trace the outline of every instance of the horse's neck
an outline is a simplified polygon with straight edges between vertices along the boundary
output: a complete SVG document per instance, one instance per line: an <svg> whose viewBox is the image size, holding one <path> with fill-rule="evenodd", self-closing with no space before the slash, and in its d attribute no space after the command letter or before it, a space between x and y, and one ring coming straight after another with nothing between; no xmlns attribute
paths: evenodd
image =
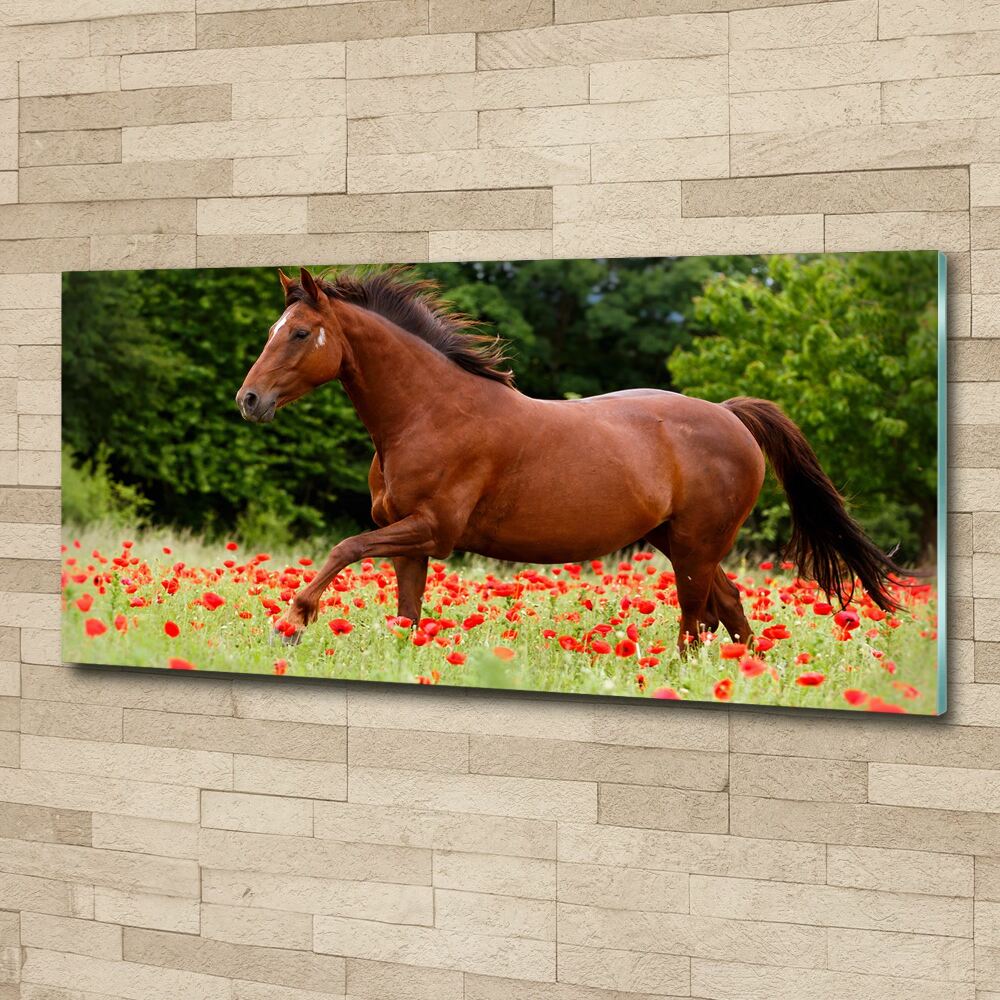
<svg viewBox="0 0 1000 1000"><path fill-rule="evenodd" d="M356 307L346 307L347 316L340 322L348 348L340 376L341 382L379 451L412 427L421 416L430 413L430 399L446 401L450 384L464 373L432 347L378 315Z"/></svg>

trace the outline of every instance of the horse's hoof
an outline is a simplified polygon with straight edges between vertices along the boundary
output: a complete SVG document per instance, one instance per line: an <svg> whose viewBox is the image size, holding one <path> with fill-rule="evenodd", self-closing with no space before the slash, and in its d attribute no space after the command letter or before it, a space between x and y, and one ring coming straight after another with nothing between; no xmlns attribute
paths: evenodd
<svg viewBox="0 0 1000 1000"><path fill-rule="evenodd" d="M290 646L296 646L300 644L302 640L304 630L300 629L292 632L286 632L280 633L284 644Z"/></svg>

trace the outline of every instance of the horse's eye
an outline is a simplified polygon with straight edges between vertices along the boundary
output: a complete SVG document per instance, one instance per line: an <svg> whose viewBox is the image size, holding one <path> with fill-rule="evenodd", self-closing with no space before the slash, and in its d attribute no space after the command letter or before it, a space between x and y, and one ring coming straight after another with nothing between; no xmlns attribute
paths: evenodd
<svg viewBox="0 0 1000 1000"><path fill-rule="evenodd" d="M309 335L309 331L305 329L296 329L292 335L293 339L298 340L302 340L306 339Z"/></svg>

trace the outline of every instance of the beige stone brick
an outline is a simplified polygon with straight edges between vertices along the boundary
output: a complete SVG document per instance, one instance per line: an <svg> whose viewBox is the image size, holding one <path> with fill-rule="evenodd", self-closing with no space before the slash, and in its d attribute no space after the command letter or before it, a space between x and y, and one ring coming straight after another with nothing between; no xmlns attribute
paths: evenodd
<svg viewBox="0 0 1000 1000"><path fill-rule="evenodd" d="M802 882L822 882L825 878L825 848L811 843L793 843L791 837L778 839L771 836L756 840L748 833L737 836L668 832L562 822L559 827L559 861L630 867L652 870L727 875L749 878L795 880Z"/></svg>
<svg viewBox="0 0 1000 1000"><path fill-rule="evenodd" d="M59 629L43 628L22 628L20 632L21 636L21 659L26 664L45 663L50 665L62 663L60 633Z"/></svg>
<svg viewBox="0 0 1000 1000"><path fill-rule="evenodd" d="M189 821L197 820L198 796L196 789L130 780L93 778L89 776L30 771L22 768L15 770L0 770L0 793L5 801L70 809L91 809L128 815Z"/></svg>
<svg viewBox="0 0 1000 1000"><path fill-rule="evenodd" d="M349 730L348 751L351 767L386 767L407 770L469 772L469 737L463 734L426 733L402 730L387 730L353 727Z"/></svg>
<svg viewBox="0 0 1000 1000"><path fill-rule="evenodd" d="M60 132L38 132L25 134L20 141L19 162L21 166L38 166L83 163L104 163L119 162L121 158L120 132L116 130L99 130L95 131Z"/></svg>
<svg viewBox="0 0 1000 1000"><path fill-rule="evenodd" d="M319 195L310 198L308 204L308 228L310 232L426 231L439 228L449 232L465 229L494 231L549 228L552 221L552 191L538 189L512 190L504 191L466 191L411 194L361 195ZM0 327L5 315L0 312Z"/></svg>
<svg viewBox="0 0 1000 1000"><path fill-rule="evenodd" d="M155 268L181 268L194 266L196 257L196 239L194 235L165 235L142 234L132 236L114 235L94 237L91 242L91 267L96 270L140 269Z"/></svg>
<svg viewBox="0 0 1000 1000"><path fill-rule="evenodd" d="M27 594L16 594L8 592L0 592L0 626L11 626L19 628L37 627L46 620L51 621L55 611L51 595Z"/></svg>
<svg viewBox="0 0 1000 1000"><path fill-rule="evenodd" d="M28 910L35 912L92 919L94 915L94 890L92 885L78 885L54 879L10 874L0 872L0 891L7 907L17 910Z"/></svg>
<svg viewBox="0 0 1000 1000"><path fill-rule="evenodd" d="M256 119L301 118L305 106L320 106L324 117L334 117L346 114L346 88L344 79L288 80L280 88L267 81L236 82L232 86L232 118L237 119Z"/></svg>
<svg viewBox="0 0 1000 1000"><path fill-rule="evenodd" d="M430 928L378 925L370 922L318 915L315 919L315 949L319 952L335 952L349 957L451 969L495 975L515 975L545 981L554 981L556 976L555 943L527 939Z"/></svg>
<svg viewBox="0 0 1000 1000"><path fill-rule="evenodd" d="M70 669L40 665L25 669L22 676L23 696L30 699L91 704L100 704L126 708L139 708L164 712L202 713L210 715L232 715L232 681L203 678L188 678L147 675L110 670Z"/></svg>
<svg viewBox="0 0 1000 1000"><path fill-rule="evenodd" d="M307 761L236 754L234 758L234 788L238 791L307 798L340 800L345 799L347 786L346 765L324 761Z"/></svg>
<svg viewBox="0 0 1000 1000"><path fill-rule="evenodd" d="M59 530L54 524L28 524L22 523L16 527L6 524L0 525L0 556L7 558L32 558L42 552L54 552L58 544Z"/></svg>
<svg viewBox="0 0 1000 1000"><path fill-rule="evenodd" d="M306 199L302 197L202 199L197 202L197 231L199 235L238 234L242 235L301 232L306 232Z"/></svg>
<svg viewBox="0 0 1000 1000"><path fill-rule="evenodd" d="M181 898L157 894L97 887L95 891L94 908L97 919L125 926L192 934L198 934L201 927L201 906L197 898Z"/></svg>
<svg viewBox="0 0 1000 1000"><path fill-rule="evenodd" d="M233 714L240 718L309 723L332 726L342 726L346 724L346 695L343 689L337 688L324 682L307 684L297 681L293 684L276 683L273 679L248 678L233 688L234 709Z"/></svg>
<svg viewBox="0 0 1000 1000"><path fill-rule="evenodd" d="M124 743L25 735L22 741L22 766L43 771L53 771L128 779L139 775L145 781L220 789L232 788L232 760L229 754L190 750L177 750Z"/></svg>
<svg viewBox="0 0 1000 1000"><path fill-rule="evenodd" d="M994 117L996 104L1000 97L1000 88L994 75L973 75L968 76L892 81L882 85L882 121L890 123L986 118Z"/></svg>
<svg viewBox="0 0 1000 1000"><path fill-rule="evenodd" d="M149 891L171 896L197 897L199 889L198 867L195 862L182 859L154 858L148 855L134 855L126 852L101 850L79 845L39 843L16 840L2 840L5 868L12 874L59 879L128 890Z"/></svg>
<svg viewBox="0 0 1000 1000"><path fill-rule="evenodd" d="M1000 710L1000 689L992 685L975 684L955 685L950 690L951 701L949 706L950 720L953 724L977 727L993 727L996 712ZM978 640L994 641L999 633L997 629L1000 624L1000 600L993 598L978 598L974 601L975 621L974 638Z"/></svg>
<svg viewBox="0 0 1000 1000"><path fill-rule="evenodd" d="M638 951L583 947L565 944L559 946L559 978L561 982L605 989L663 993L686 996L690 988L690 960L685 957L643 953Z"/></svg>
<svg viewBox="0 0 1000 1000"><path fill-rule="evenodd" d="M971 896L973 891L973 865L971 857L918 851L903 851L830 844L827 850L827 881L833 885L949 896Z"/></svg>
<svg viewBox="0 0 1000 1000"><path fill-rule="evenodd" d="M201 936L207 939L225 942L236 945L264 946L282 950L291 949L302 951L312 950L312 917L307 914L262 909L245 905L237 906L226 906L203 904L201 908Z"/></svg>
<svg viewBox="0 0 1000 1000"><path fill-rule="evenodd" d="M817 940L824 942L824 930L790 923L767 922L759 920L735 920L687 914L649 912L560 904L558 908L558 938L561 948L563 944L619 950L633 950L636 942L643 942L643 951L649 954L682 955L697 958L716 958L727 961L754 961L769 965L782 965L814 969L823 966L826 949L817 948Z"/></svg>
<svg viewBox="0 0 1000 1000"><path fill-rule="evenodd" d="M105 923L48 914L26 912L21 915L20 928L20 941L23 946L85 955L110 960L120 960L122 956L122 931L120 927Z"/></svg>
<svg viewBox="0 0 1000 1000"><path fill-rule="evenodd" d="M983 0L966 0L960 3L953 3L948 0L880 0L879 36L884 38L903 37L911 35L982 31L1000 28L1000 19L993 5Z"/></svg>
<svg viewBox="0 0 1000 1000"><path fill-rule="evenodd" d="M985 812L1000 812L1000 777L993 771L983 769L883 764L870 764L869 795L871 801L893 805L905 805L922 808Z"/></svg>
<svg viewBox="0 0 1000 1000"><path fill-rule="evenodd" d="M2 171L0 174L0 205L12 204L18 200L18 176L16 171Z"/></svg>
<svg viewBox="0 0 1000 1000"><path fill-rule="evenodd" d="M348 996L366 1000L383 1000L387 997L399 995L412 1000L465 1000L465 978L461 972L423 968L354 959L347 959L347 984Z"/></svg>
<svg viewBox="0 0 1000 1000"><path fill-rule="evenodd" d="M27 241L10 241L0 244L0 269L9 272L20 272L25 273L41 271L48 272L86 269L88 257L88 247L86 239L39 239ZM77 169L56 167L52 169Z"/></svg>
<svg viewBox="0 0 1000 1000"><path fill-rule="evenodd" d="M433 877L435 887L549 900L556 899L556 866L554 861L529 858L516 858L500 855L435 851Z"/></svg>
<svg viewBox="0 0 1000 1000"><path fill-rule="evenodd" d="M58 451L60 447L60 420L53 415L36 415L26 414L19 417L18 424L18 447L23 450ZM23 347L20 353L22 366L36 355L26 354Z"/></svg>
<svg viewBox="0 0 1000 1000"><path fill-rule="evenodd" d="M154 168L148 163L130 163L99 165L34 167L22 169L20 173L20 197L22 202L69 202L156 198L188 198L226 196L232 194L232 164L223 160L163 162Z"/></svg>
<svg viewBox="0 0 1000 1000"><path fill-rule="evenodd" d="M1000 206L1000 163L985 163L983 164L972 164L969 169L971 196L971 203L972 207L981 206Z"/></svg>
<svg viewBox="0 0 1000 1000"><path fill-rule="evenodd" d="M107 4L100 0L80 0L70 8L58 0L6 0L4 7L4 23L12 25L33 25L42 23L71 21L75 22L108 16ZM115 0L115 10L123 15L130 15L187 10L191 7L190 0Z"/></svg>
<svg viewBox="0 0 1000 1000"><path fill-rule="evenodd" d="M91 840L91 818L87 812L16 803L1 803L0 808L0 837L9 840L26 840L57 844L89 845ZM12 736L16 737L17 733L5 734L4 737ZM21 766L15 759L14 768Z"/></svg>
<svg viewBox="0 0 1000 1000"><path fill-rule="evenodd" d="M692 991L694 995L702 995L724 1000L746 1000L766 997L770 1000L795 1000L807 994L811 1000L839 1000L844 997L877 997L884 1000L972 1000L971 988L964 985L922 981L918 979L828 971L767 968L751 964L692 961Z"/></svg>
<svg viewBox="0 0 1000 1000"><path fill-rule="evenodd" d="M767 217L729 218L724 227L715 219L681 219L673 221L653 218L641 223L633 221L608 223L558 224L554 227L553 251L556 256L577 257L613 256L633 256L638 253L653 256L679 256L709 254L776 253L816 252L822 249L823 233L823 217L819 215L786 215Z"/></svg>
<svg viewBox="0 0 1000 1000"><path fill-rule="evenodd" d="M971 254L972 272L972 292L977 293L993 293L1000 292L1000 252L994 251L976 251Z"/></svg>
<svg viewBox="0 0 1000 1000"><path fill-rule="evenodd" d="M453 111L555 106L586 102L588 95L588 75L585 67L556 66L544 68L439 75L423 77L399 77L347 82L347 115L352 118L375 117L406 113L431 113Z"/></svg>
<svg viewBox="0 0 1000 1000"><path fill-rule="evenodd" d="M730 127L733 134L760 133L803 132L816 129L880 124L882 120L880 86L874 83L849 86L814 88L791 91L767 91L732 95L730 102Z"/></svg>
<svg viewBox="0 0 1000 1000"><path fill-rule="evenodd" d="M981 74L994 71L1000 54L1000 41L986 33L978 35L925 36L894 40L841 42L782 49L734 50L730 57L730 87L733 92L769 90L787 90L911 79L914 75L914 67L919 66L921 78L931 78Z"/></svg>
<svg viewBox="0 0 1000 1000"><path fill-rule="evenodd" d="M0 30L0 61L31 60L53 62L60 59L82 57L89 54L89 25L81 19L69 24L39 24L37 10L34 17Z"/></svg>
<svg viewBox="0 0 1000 1000"><path fill-rule="evenodd" d="M479 812L533 819L597 820L597 787L595 783L479 775L443 775L400 770L351 767L348 793L350 801L373 805L395 804L412 808Z"/></svg>
<svg viewBox="0 0 1000 1000"><path fill-rule="evenodd" d="M124 933L125 959L157 966L165 982L173 975L169 970L186 970L199 976L234 977L253 982L269 983L300 989L342 992L344 988L344 959L304 952L207 941L191 935L171 934L127 928Z"/></svg>
<svg viewBox="0 0 1000 1000"><path fill-rule="evenodd" d="M720 177L728 174L729 140L724 136L666 139L625 143L600 143L592 146L591 171L593 180L599 182L652 181L699 177Z"/></svg>
<svg viewBox="0 0 1000 1000"><path fill-rule="evenodd" d="M557 884L559 902L583 905L660 912L689 912L689 875L685 872L651 871L647 869L567 863L561 862L558 867Z"/></svg>
<svg viewBox="0 0 1000 1000"><path fill-rule="evenodd" d="M878 37L878 0L833 0L833 2L769 8L757 10L736 10L730 16L730 44L733 50L748 49L774 49L800 47L805 40L812 45L868 41Z"/></svg>
<svg viewBox="0 0 1000 1000"><path fill-rule="evenodd" d="M10 768L15 768L19 766L19 742L16 732L0 732L0 766Z"/></svg>
<svg viewBox="0 0 1000 1000"><path fill-rule="evenodd" d="M863 169L950 166L957 162L988 159L992 154L986 151L995 148L1000 132L993 120L965 120L933 123L928 122L864 126L748 136L732 136L732 173L738 177L772 173L820 172Z"/></svg>
<svg viewBox="0 0 1000 1000"><path fill-rule="evenodd" d="M449 261L494 259L501 260L544 259L552 256L552 230L507 230L498 234L490 230L480 232L464 229L455 231L431 232L428 239L428 259Z"/></svg>
<svg viewBox="0 0 1000 1000"><path fill-rule="evenodd" d="M442 73L473 72L476 68L476 35L469 33L462 33L389 38L376 38L347 42L347 78L381 78L411 75L432 75Z"/></svg>
<svg viewBox="0 0 1000 1000"><path fill-rule="evenodd" d="M513 149L494 148L423 153L349 157L348 166L348 190L352 193L370 193L403 191L468 189L487 187L520 187L543 186L559 183L584 183L590 179L590 155L586 146Z"/></svg>
<svg viewBox="0 0 1000 1000"><path fill-rule="evenodd" d="M205 236L198 239L198 266L224 266L281 265L293 261L345 264L353 263L421 261L427 258L427 234L409 233L346 233L303 236Z"/></svg>
<svg viewBox="0 0 1000 1000"><path fill-rule="evenodd" d="M891 212L871 214L828 215L826 219L826 249L830 251L885 250L912 249L940 249L946 251L962 251L969 245L968 216L965 212Z"/></svg>
<svg viewBox="0 0 1000 1000"><path fill-rule="evenodd" d="M238 8L231 13L203 14L198 18L198 40L200 47L213 46L225 49L374 37L389 35L424 34L427 30L427 5L419 0L372 0L362 3L324 5L320 7L299 4L285 9L248 11Z"/></svg>
<svg viewBox="0 0 1000 1000"><path fill-rule="evenodd" d="M276 875L264 872L238 872L219 870L203 871L202 897L205 902L229 907L248 906L274 911L338 916L392 923L431 925L434 921L434 891L428 886L402 885L374 882L350 881L327 877Z"/></svg>
<svg viewBox="0 0 1000 1000"><path fill-rule="evenodd" d="M556 186L552 189L554 223L579 222L601 223L609 218L620 219L676 219L681 213L681 182L666 181Z"/></svg>
<svg viewBox="0 0 1000 1000"><path fill-rule="evenodd" d="M320 870L329 878L417 885L429 885L431 881L431 851L413 848L279 836L272 836L205 829L202 833L200 844L200 861L203 868L243 871L263 870L279 874L314 876Z"/></svg>
<svg viewBox="0 0 1000 1000"><path fill-rule="evenodd" d="M96 56L83 58L65 59L27 60L19 63L19 93L26 97L33 97L80 93L93 93L119 89L119 56Z"/></svg>
<svg viewBox="0 0 1000 1000"><path fill-rule="evenodd" d="M44 452L20 450L17 455L18 463L18 469L17 482L22 485L31 486L55 486L59 484L60 476L60 463L58 453L49 451Z"/></svg>
<svg viewBox="0 0 1000 1000"><path fill-rule="evenodd" d="M949 402L949 418L959 424L978 424L995 425L1000 419L1000 386L990 382L959 382L951 392Z"/></svg>
<svg viewBox="0 0 1000 1000"><path fill-rule="evenodd" d="M995 499L1000 489L1000 471L993 468L959 468L951 476L951 502L956 510L993 510L996 506ZM985 436L989 438L989 431ZM989 639L988 635L982 637Z"/></svg>
<svg viewBox="0 0 1000 1000"><path fill-rule="evenodd" d="M923 849L930 844L952 853L974 853L990 850L1000 833L1000 826L996 814L983 812L963 812L872 804L799 802L734 796L731 801L731 828L736 836L770 836L858 846L875 846L906 850Z"/></svg>
<svg viewBox="0 0 1000 1000"><path fill-rule="evenodd" d="M216 86L187 86L175 85L131 91L113 91L89 94L33 98L22 97L19 101L21 132L109 129L125 126L156 125L213 120L228 120L231 108L231 89L227 82Z"/></svg>
<svg viewBox="0 0 1000 1000"><path fill-rule="evenodd" d="M596 104L567 107L517 110L485 111L479 114L479 138L481 146L519 147L523 146L570 145L581 143L605 143L724 134L728 131L729 103L724 95L612 104Z"/></svg>
<svg viewBox="0 0 1000 1000"><path fill-rule="evenodd" d="M626 61L640 51L649 59L711 55L727 51L727 18L709 13L645 18L641 20L611 20L600 23L581 23L514 31L482 34L478 36L477 66L481 69L516 68L538 66Z"/></svg>
<svg viewBox="0 0 1000 1000"><path fill-rule="evenodd" d="M652 101L689 98L694 92L706 96L728 95L728 57L723 55L686 58L630 60L595 64L590 67L590 100L596 103L638 101Z"/></svg>
<svg viewBox="0 0 1000 1000"><path fill-rule="evenodd" d="M731 760L731 794L824 801L844 801L863 802L867 800L867 766L860 762L834 761L795 757L779 757L763 755L732 755Z"/></svg>
<svg viewBox="0 0 1000 1000"><path fill-rule="evenodd" d="M973 249L997 249L1000 245L1000 207L976 207L971 210L971 245Z"/></svg>
<svg viewBox="0 0 1000 1000"><path fill-rule="evenodd" d="M599 821L603 824L620 826L707 833L725 833L728 829L728 799L724 793L601 783Z"/></svg>
<svg viewBox="0 0 1000 1000"><path fill-rule="evenodd" d="M125 712L124 729L125 741L165 747L185 747L229 753L253 753L307 760L325 760L341 762L345 759L346 733L342 727L252 719L222 718L207 719L198 715L171 714L127 708Z"/></svg>
<svg viewBox="0 0 1000 1000"><path fill-rule="evenodd" d="M691 913L725 918L788 921L795 923L968 937L972 937L972 906L970 900L833 886L822 886L693 875L691 881Z"/></svg>
<svg viewBox="0 0 1000 1000"><path fill-rule="evenodd" d="M320 838L343 841L362 840L369 843L464 852L489 852L519 857L556 858L556 822L505 817L411 809L397 806L369 806L353 803L317 802L315 806L315 835Z"/></svg>
<svg viewBox="0 0 1000 1000"><path fill-rule="evenodd" d="M338 146L333 153L301 156L256 156L233 160L233 194L240 196L303 195L343 191L346 187L346 146Z"/></svg>
<svg viewBox="0 0 1000 1000"><path fill-rule="evenodd" d="M195 48L195 15L191 9L170 13L158 13L129 15L96 20L91 26L90 42L92 55L120 55L132 53L187 49Z"/></svg>
<svg viewBox="0 0 1000 1000"><path fill-rule="evenodd" d="M478 143L478 117L474 111L458 112L439 112L427 114L396 115L379 118L355 119L349 123L348 133L351 155L374 155L460 149L475 149Z"/></svg>
<svg viewBox="0 0 1000 1000"><path fill-rule="evenodd" d="M222 50L204 46L194 51L125 55L121 62L121 88L125 90L186 86L197 80L198 86L243 83L261 81L310 80L344 76L345 52L343 43L314 41L309 44L297 45L272 44Z"/></svg>
<svg viewBox="0 0 1000 1000"><path fill-rule="evenodd" d="M3 311L13 309L58 308L61 295L61 279L59 275L47 274L26 276L22 275L8 275L0 274L0 299L3 303Z"/></svg>
<svg viewBox="0 0 1000 1000"><path fill-rule="evenodd" d="M442 929L494 935L554 941L556 936L556 906L554 901L531 900L499 895L448 890L434 890L434 925Z"/></svg>
<svg viewBox="0 0 1000 1000"><path fill-rule="evenodd" d="M725 754L638 747L626 747L566 741L475 735L471 738L470 770L479 773L539 778L543 777L653 785L720 791L726 789L729 779L729 761Z"/></svg>
<svg viewBox="0 0 1000 1000"><path fill-rule="evenodd" d="M968 204L968 179L965 169L865 171L774 177L754 177L682 182L682 207L684 216L722 216L790 214L820 211L830 214L908 212L959 212Z"/></svg>
<svg viewBox="0 0 1000 1000"><path fill-rule="evenodd" d="M880 973L923 980L938 980L969 982L974 980L974 959L972 941L965 939L919 934L887 933L874 930L862 930L831 928L828 936L829 962L830 968L847 972L866 973L877 968Z"/></svg>
<svg viewBox="0 0 1000 1000"><path fill-rule="evenodd" d="M245 794L201 791L201 825L208 828L270 834L286 834L292 836L312 836L313 816L311 800L255 794Z"/></svg>
<svg viewBox="0 0 1000 1000"><path fill-rule="evenodd" d="M254 120L132 127L122 129L122 162L221 159L261 156L292 156L334 154L342 148L344 139L343 120L339 118L317 118L313 129L305 130L297 119Z"/></svg>
<svg viewBox="0 0 1000 1000"><path fill-rule="evenodd" d="M461 0L431 0L429 10L429 31L434 32L465 31L496 31L540 26L552 23L552 4L549 0Z"/></svg>
<svg viewBox="0 0 1000 1000"><path fill-rule="evenodd" d="M22 978L26 982L44 986L61 986L71 982L77 990L129 1000L174 1000L181 996L197 1000L231 1000L230 984L223 979L129 962L112 961L51 951L32 949L27 953L22 970Z"/></svg>
<svg viewBox="0 0 1000 1000"><path fill-rule="evenodd" d="M976 337L986 337L993 338L1000 337L1000 295L973 295L971 305L971 336Z"/></svg>
<svg viewBox="0 0 1000 1000"><path fill-rule="evenodd" d="M120 815L97 812L93 814L92 827L92 846L141 854L151 854L165 857L198 858L198 824Z"/></svg>

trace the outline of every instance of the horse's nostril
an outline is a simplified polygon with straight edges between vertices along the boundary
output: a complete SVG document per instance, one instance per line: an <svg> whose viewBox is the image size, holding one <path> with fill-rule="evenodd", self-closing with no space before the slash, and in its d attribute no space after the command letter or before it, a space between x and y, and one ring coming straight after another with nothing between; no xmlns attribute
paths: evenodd
<svg viewBox="0 0 1000 1000"><path fill-rule="evenodd" d="M247 410L253 410L257 403L259 397L255 392L247 391L243 397L243 407Z"/></svg>

